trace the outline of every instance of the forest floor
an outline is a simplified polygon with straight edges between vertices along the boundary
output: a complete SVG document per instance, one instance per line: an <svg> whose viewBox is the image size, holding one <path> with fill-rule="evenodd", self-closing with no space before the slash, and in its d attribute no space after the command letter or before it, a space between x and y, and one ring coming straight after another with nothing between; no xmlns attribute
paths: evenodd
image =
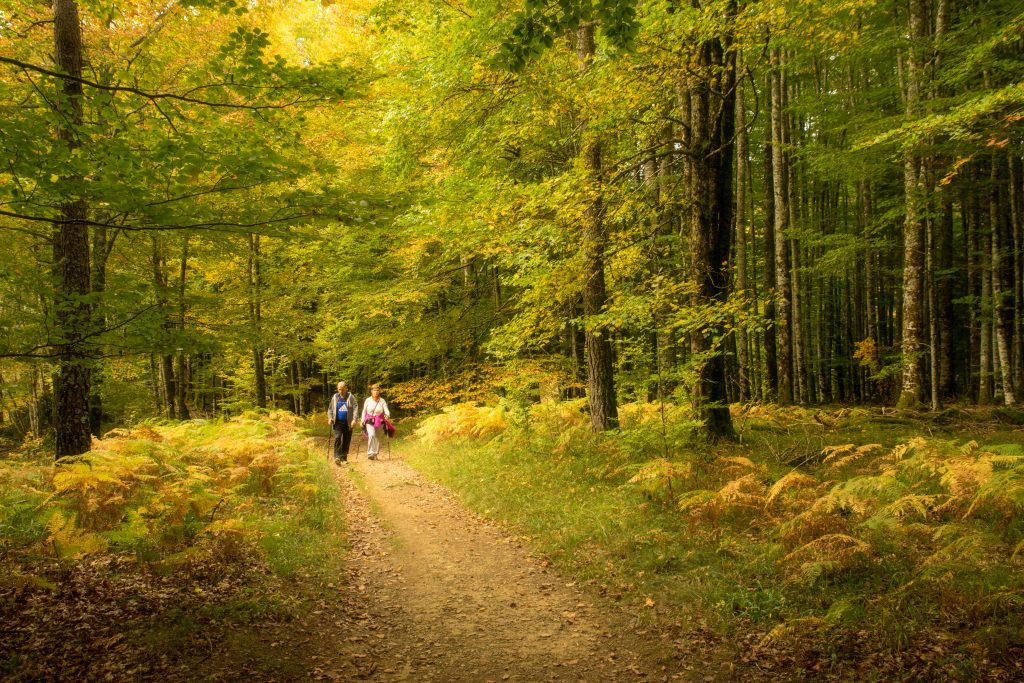
<svg viewBox="0 0 1024 683"><path fill-rule="evenodd" d="M231 515L245 515L252 537L198 535L192 560L173 567L116 547L70 563L45 554L46 546L1 546L0 596L0 679L15 681L475 681L723 681L862 680L1022 680L1017 550L1000 539L1017 529L1019 505L996 497L977 526L986 534L985 556L950 560L935 585L900 612L885 591L891 583L900 600L911 585L892 563L899 561L923 583L929 576L911 565L932 550L909 546L898 523L884 527L897 545L867 555L875 565L854 565L853 585L837 574L824 584L786 584L789 570L763 548L775 527L818 499L836 476L851 482L875 481L891 447L918 484L924 467L933 479L988 464L991 477L1016 472L1024 435L1018 428L985 423L970 431L958 423L955 441L918 439L907 457L904 432L889 434L859 416L851 424L822 421L789 428L747 425L751 443L732 447L738 454L765 451L788 472L793 460L856 452L848 441L878 442L852 465L812 464L826 484L806 474L807 490L785 504L759 504L753 517L719 515L700 525L660 499L658 490L624 485L615 456L584 440L581 452L559 452L515 434L488 447L474 440L433 445L401 441L394 454L374 463L359 455L343 467L328 464L323 441L295 422L274 416L241 422L173 426L105 442L113 454L158 443L172 453L180 441L199 440L194 457L210 460L206 447L221 449L223 465L243 456L250 461L248 481L261 463L249 446L292 453L292 465L281 463L273 495L237 498ZM881 612L903 640L892 646L865 631L873 613ZM865 609L833 624L815 616L841 601ZM714 462L740 469L742 483L757 464L726 450ZM973 487L953 502L987 501ZM1020 490L993 478L1000 495ZM19 504L26 514L43 506L30 500ZM881 423L895 430L913 430L920 425ZM718 608L736 613L732 621L715 616ZM723 470L726 492L736 474ZM983 611L989 594L1001 601ZM760 532L750 519L769 525Z"/></svg>
<svg viewBox="0 0 1024 683"><path fill-rule="evenodd" d="M546 561L531 554L522 540L462 507L444 487L430 482L397 457L371 462L361 457L335 471L347 509L350 549L343 576L339 577L334 596L305 618L265 630L257 636L263 646L247 649L237 644L200 671L216 681L252 677L285 679L466 682L503 681L617 681L722 680L727 673L706 662L694 664L667 632L652 632L623 610L558 574ZM274 651L282 656L272 663L267 657ZM228 671L223 664L236 661Z"/></svg>

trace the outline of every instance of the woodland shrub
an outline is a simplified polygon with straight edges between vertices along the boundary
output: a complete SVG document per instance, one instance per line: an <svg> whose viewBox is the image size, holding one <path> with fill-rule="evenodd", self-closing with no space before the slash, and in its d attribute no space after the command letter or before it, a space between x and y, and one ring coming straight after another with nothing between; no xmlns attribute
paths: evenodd
<svg viewBox="0 0 1024 683"><path fill-rule="evenodd" d="M311 551L284 561L283 539L289 539L294 550L308 534L322 532L337 518L337 501L330 473L308 437L302 436L303 421L281 411L262 415L250 412L232 420L196 421L174 423L146 422L134 428L117 430L94 442L91 452L53 464L24 449L20 456L0 463L0 526L5 548L70 562L101 552L131 551L147 569L163 572L208 561L230 561L258 546L280 573L290 573Z"/></svg>

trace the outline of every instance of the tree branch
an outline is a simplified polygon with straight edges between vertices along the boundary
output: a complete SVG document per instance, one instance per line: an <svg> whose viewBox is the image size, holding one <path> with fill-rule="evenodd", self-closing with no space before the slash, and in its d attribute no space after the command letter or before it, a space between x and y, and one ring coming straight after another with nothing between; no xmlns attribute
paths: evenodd
<svg viewBox="0 0 1024 683"><path fill-rule="evenodd" d="M221 102L215 102L172 93L147 91L142 89L128 86L106 85L86 79L65 74L43 67L8 57L0 56L0 62L53 77L75 82L97 89L110 92L123 92L137 95L150 100L155 104L158 100L166 99L184 102L208 107L259 111L260 110L285 109L298 104L309 104L326 101L330 98L325 97L306 99L299 98L288 103L259 105Z"/></svg>

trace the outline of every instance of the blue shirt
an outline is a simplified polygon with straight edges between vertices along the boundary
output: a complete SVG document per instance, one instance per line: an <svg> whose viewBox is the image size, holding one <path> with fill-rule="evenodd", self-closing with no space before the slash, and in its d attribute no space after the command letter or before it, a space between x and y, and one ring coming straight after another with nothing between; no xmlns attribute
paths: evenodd
<svg viewBox="0 0 1024 683"><path fill-rule="evenodd" d="M336 419L348 423L348 399L350 394L343 397L339 396L336 404L337 408Z"/></svg>

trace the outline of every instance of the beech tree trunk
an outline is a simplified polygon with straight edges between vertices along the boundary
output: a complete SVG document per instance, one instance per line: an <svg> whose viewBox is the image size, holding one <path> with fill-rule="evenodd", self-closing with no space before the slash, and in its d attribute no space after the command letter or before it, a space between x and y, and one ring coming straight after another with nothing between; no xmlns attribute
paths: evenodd
<svg viewBox="0 0 1024 683"><path fill-rule="evenodd" d="M924 269L925 261L924 227L922 221L922 176L920 160L914 150L907 150L904 160L904 183L905 205L903 265L903 310L901 347L903 363L901 391L898 405L902 407L916 407L920 405L924 383L922 358L923 342ZM910 0L910 46L907 52L905 110L908 119L917 116L920 98L922 62L921 53L921 42L926 36L925 29L927 10L925 0Z"/></svg>
<svg viewBox="0 0 1024 683"><path fill-rule="evenodd" d="M953 267L953 204L948 192L944 192L941 199L941 205L935 248L936 267L938 271L936 275L936 314L938 321L939 366L938 371L939 394L940 400L953 400L957 395L955 358L954 351L954 332L953 283L951 271Z"/></svg>
<svg viewBox="0 0 1024 683"><path fill-rule="evenodd" d="M979 391L978 404L990 404L993 398L992 328L992 296L990 259L991 249L991 238L989 233L983 233L980 246L982 251L980 276L981 286L980 296L979 335ZM981 225L976 226L981 232Z"/></svg>
<svg viewBox="0 0 1024 683"><path fill-rule="evenodd" d="M747 294L746 196L746 186L745 181L747 174L748 150L743 82L741 78L736 87L736 184L735 204L736 264L736 287L741 297L746 298ZM745 319L741 319L736 322L736 334L739 396L740 402L748 402L751 398L749 343Z"/></svg>
<svg viewBox="0 0 1024 683"><path fill-rule="evenodd" d="M783 92L781 52L777 49L772 52L772 65L771 86L772 92L771 113L772 186L774 217L774 245L775 293L777 372L777 402L783 405L792 403L794 399L793 388L793 368L792 317L788 248L786 234L789 218L788 196L786 190L788 182L785 160L783 125Z"/></svg>
<svg viewBox="0 0 1024 683"><path fill-rule="evenodd" d="M1002 225L1002 215L1000 203L1000 179L998 171L1000 164L993 157L991 172L990 210L989 209L992 274L992 297L993 317L998 359L997 365L1001 381L1003 401L1006 405L1013 405L1016 401L1013 380L1011 351L1012 323L1004 302L1005 296L1003 275L1004 267Z"/></svg>
<svg viewBox="0 0 1024 683"><path fill-rule="evenodd" d="M188 383L186 379L186 358L183 350L178 349L175 358L176 375L177 381L175 387L175 405L178 419L186 420L191 418L186 402ZM186 305L186 283L187 267L189 256L189 237L187 233L183 238L179 278L178 299L178 316L177 327L180 335L184 333L187 306Z"/></svg>
<svg viewBox="0 0 1024 683"><path fill-rule="evenodd" d="M728 267L733 228L733 160L736 116L735 59L728 38L706 40L698 47L696 72L687 78L689 109L682 117L689 122L691 138L685 163L689 166L689 237L690 265L696 284L696 302L702 306L725 305L730 287ZM700 367L695 400L709 440L732 439L736 437L728 406L726 364L722 349L724 331L714 324L693 331L691 337L694 350L706 355ZM736 11L735 2L726 3L727 20L731 23Z"/></svg>
<svg viewBox="0 0 1024 683"><path fill-rule="evenodd" d="M604 256L607 240L603 217L602 189L602 154L601 143L584 124L582 155L591 188L591 197L584 221L582 235L584 259L583 313L590 320L604 311L607 300L604 266ZM587 386L592 429L596 432L618 427L617 402L615 392L612 338L609 331L588 324L584 332L587 363ZM581 73L588 70L595 54L594 29L593 24L586 24L577 31L576 44Z"/></svg>
<svg viewBox="0 0 1024 683"><path fill-rule="evenodd" d="M249 307L249 319L252 337L251 351L252 355L254 372L254 388L256 404L259 408L267 408L267 397L265 367L265 357L261 342L261 315L260 292L261 283L260 266L260 237L249 232L248 239L249 250L248 261Z"/></svg>
<svg viewBox="0 0 1024 683"><path fill-rule="evenodd" d="M81 342L90 329L92 313L88 300L90 289L90 261L87 204L83 198L67 197L60 207L60 218L54 226L53 243L53 262L58 285L55 303L57 328L59 336L56 396L56 457L74 456L88 451L91 446L90 417L91 359ZM83 55L82 36L77 6L74 0L53 0L54 52L57 68L71 78L64 80L58 91L57 109L65 125L58 125L57 138L72 151L80 147L79 129L83 123L82 84L73 78L81 78Z"/></svg>
<svg viewBox="0 0 1024 683"><path fill-rule="evenodd" d="M164 346L170 343L169 332L173 325L167 309L168 303L168 277L166 273L166 258L163 252L163 245L159 235L150 235L152 252L151 256L152 278L155 299L158 309L164 317L162 327L165 331ZM160 355L157 361L157 393L159 397L159 403L169 419L175 419L175 381L172 355L165 352Z"/></svg>
<svg viewBox="0 0 1024 683"><path fill-rule="evenodd" d="M767 293L764 314L767 325L764 335L764 357L767 398L776 400L778 389L778 371L779 365L777 355L776 332L777 321L775 305L776 296L772 294L776 288L775 249L773 171L773 147L769 142L764 149L764 190L763 194L764 206L764 247L763 251L765 264L764 285Z"/></svg>

